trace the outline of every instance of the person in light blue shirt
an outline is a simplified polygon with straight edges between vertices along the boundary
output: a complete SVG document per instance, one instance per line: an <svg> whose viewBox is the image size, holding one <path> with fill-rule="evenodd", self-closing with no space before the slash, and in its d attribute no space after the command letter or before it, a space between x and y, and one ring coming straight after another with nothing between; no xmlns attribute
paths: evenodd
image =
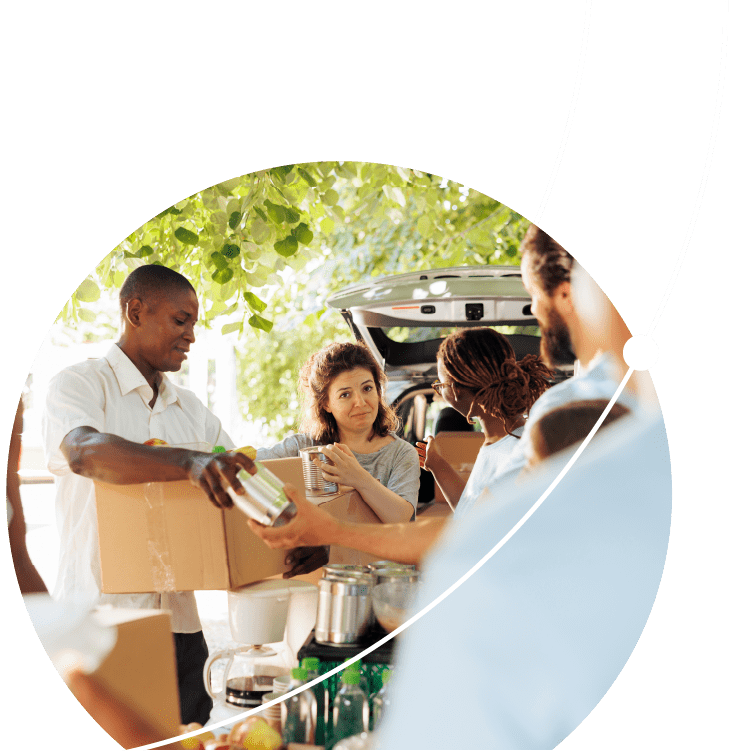
<svg viewBox="0 0 751 753"><path fill-rule="evenodd" d="M425 561L424 580L415 613L434 601L489 553L496 552L477 571L404 634L396 660L399 670L392 681L392 705L377 741L378 747L410 749L550 749L559 743L586 718L617 677L634 648L649 615L659 585L668 544L671 510L670 462L664 424L645 379L628 382L635 411L601 430L546 500L524 520L576 449L552 456L518 479L497 480L486 501L463 519L454 518ZM600 300L600 314L584 321L571 304L571 256L533 225L524 244L530 257L523 256L522 273L542 330L543 352L550 365L575 353L589 368L553 392L549 404L532 413L526 429L552 408L554 399L611 398L627 368L621 354L630 333L608 299ZM546 291L539 278L539 266L547 264L551 284ZM448 647L447 661L435 662L436 646Z"/></svg>
<svg viewBox="0 0 751 753"><path fill-rule="evenodd" d="M550 749L559 743L586 718L617 677L634 648L650 612L659 585L667 550L671 509L671 479L666 433L660 416L648 420L626 416L600 432L559 485L507 543L471 577L402 636L391 691L393 700L376 743L386 749ZM425 563L424 580L415 613L432 602L493 548L529 510L568 459L568 455L549 460L523 487L506 489L502 500L491 500L464 519L455 522ZM446 651L447 661L435 661L438 648Z"/></svg>

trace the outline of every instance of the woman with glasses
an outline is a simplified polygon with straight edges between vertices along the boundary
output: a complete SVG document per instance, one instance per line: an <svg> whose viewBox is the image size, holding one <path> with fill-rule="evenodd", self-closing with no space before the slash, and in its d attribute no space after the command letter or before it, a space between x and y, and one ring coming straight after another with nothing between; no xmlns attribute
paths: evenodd
<svg viewBox="0 0 751 753"><path fill-rule="evenodd" d="M364 500L383 523L396 523L411 520L416 509L420 474L419 460L414 447L394 433L399 419L385 401L386 376L364 344L334 343L313 354L302 368L299 381L304 403L300 433L287 438L273 447L258 449L257 459L296 457L302 449L322 445L322 451L333 465L320 465L324 479L355 488Z"/></svg>
<svg viewBox="0 0 751 753"><path fill-rule="evenodd" d="M470 477L466 483L439 452L432 437L425 443L417 442L421 466L431 472L449 504L458 516L466 515L487 487L491 487L498 476L503 473L524 426L525 417L532 405L548 387L553 374L536 356L528 355L517 362L512 346L505 336L491 328L472 328L455 332L443 341L437 355L438 380L432 385L437 395L465 417L470 424L477 419L485 436Z"/></svg>

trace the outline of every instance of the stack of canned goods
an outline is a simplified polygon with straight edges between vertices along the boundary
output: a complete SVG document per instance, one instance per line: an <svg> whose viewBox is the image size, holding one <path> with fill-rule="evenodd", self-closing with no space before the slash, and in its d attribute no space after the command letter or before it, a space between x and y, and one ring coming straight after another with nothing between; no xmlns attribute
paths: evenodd
<svg viewBox="0 0 751 753"><path fill-rule="evenodd" d="M316 641L325 645L348 645L357 644L369 630L372 624L372 611L371 594L375 579L366 568L347 565L329 565L324 570L324 574L318 584L319 592L317 615L314 633Z"/></svg>
<svg viewBox="0 0 751 753"><path fill-rule="evenodd" d="M372 605L372 590L378 583L398 581L417 582L420 574L413 565L402 565L398 563L381 561L366 566L342 564L330 564L324 568L323 576L318 584L319 590L318 605L314 636L318 643L335 646L358 645L373 626L375 621Z"/></svg>

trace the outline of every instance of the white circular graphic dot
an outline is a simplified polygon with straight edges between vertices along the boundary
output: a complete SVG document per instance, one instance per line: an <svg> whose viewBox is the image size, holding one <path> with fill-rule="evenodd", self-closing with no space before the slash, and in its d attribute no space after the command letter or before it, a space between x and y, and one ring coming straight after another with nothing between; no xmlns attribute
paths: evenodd
<svg viewBox="0 0 751 753"><path fill-rule="evenodd" d="M638 335L633 337L624 345L623 356L628 366L637 371L646 370L652 367L657 360L659 355L659 350L657 344L651 337L643 335Z"/></svg>

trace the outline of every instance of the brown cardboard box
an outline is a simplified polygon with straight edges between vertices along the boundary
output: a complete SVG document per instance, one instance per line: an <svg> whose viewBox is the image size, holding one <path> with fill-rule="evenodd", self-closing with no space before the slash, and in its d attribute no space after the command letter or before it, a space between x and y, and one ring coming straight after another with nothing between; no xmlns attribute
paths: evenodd
<svg viewBox="0 0 751 753"><path fill-rule="evenodd" d="M179 734L180 712L175 654L170 619L170 612L161 610L125 609L100 608L95 613L98 622L117 628L117 644L92 676L108 689L114 697L151 725L160 735L154 742Z"/></svg>
<svg viewBox="0 0 751 753"><path fill-rule="evenodd" d="M440 432L435 438L436 448L440 453L459 474L465 481L468 479L480 448L486 439L482 432L459 432ZM444 495L436 482L435 489L435 502L443 505L447 504Z"/></svg>
<svg viewBox="0 0 751 753"><path fill-rule="evenodd" d="M209 502L202 490L185 481L131 485L115 485L95 482L103 593L126 593L231 589L281 573L287 569L284 560L287 550L271 550L248 529L246 516L237 508L221 510ZM304 489L301 458L264 461L264 465L282 480Z"/></svg>

